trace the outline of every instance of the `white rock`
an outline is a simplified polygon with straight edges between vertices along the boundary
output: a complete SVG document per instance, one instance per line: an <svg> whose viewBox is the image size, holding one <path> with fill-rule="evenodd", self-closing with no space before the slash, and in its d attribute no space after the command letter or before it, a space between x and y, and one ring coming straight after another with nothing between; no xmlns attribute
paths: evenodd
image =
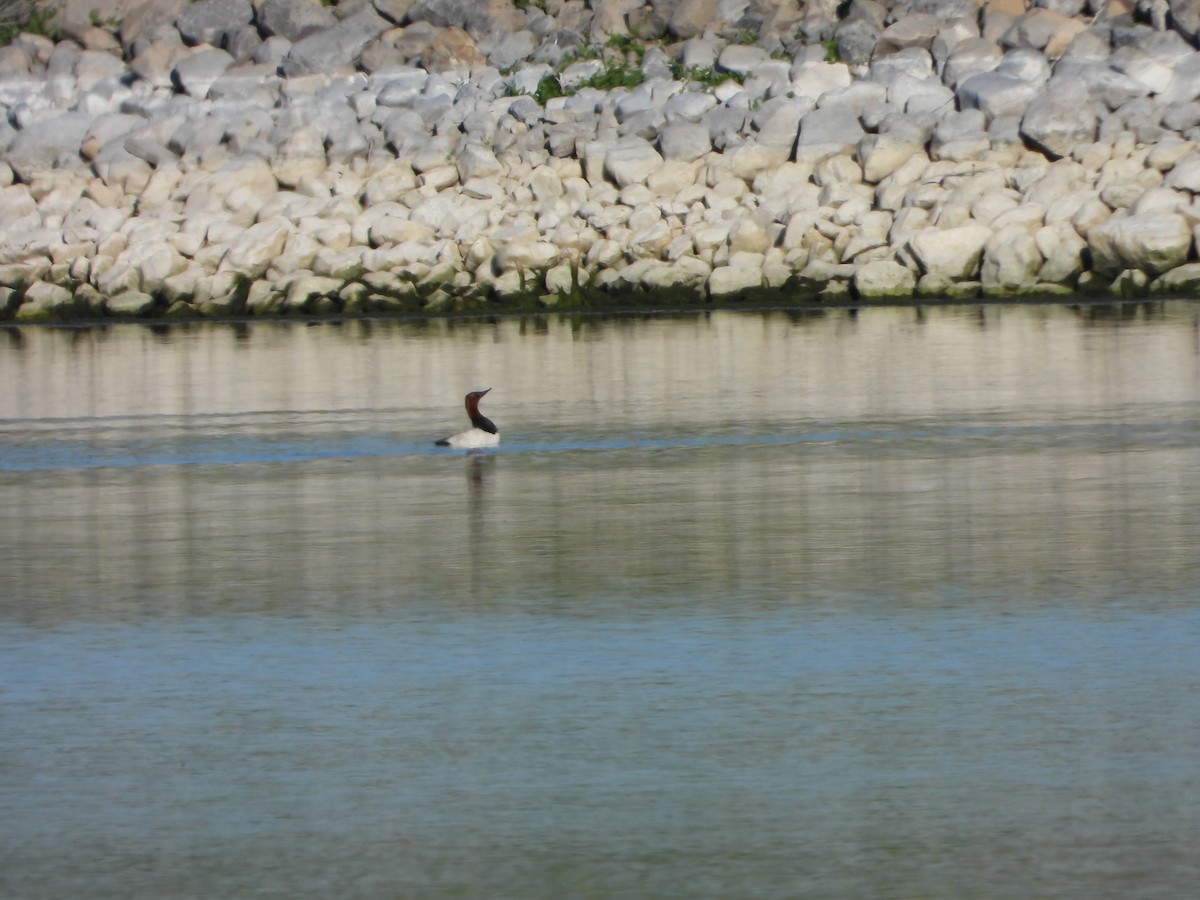
<svg viewBox="0 0 1200 900"><path fill-rule="evenodd" d="M292 223L284 217L274 217L248 227L234 238L220 264L220 268L253 278L260 278L282 253L293 231Z"/></svg>
<svg viewBox="0 0 1200 900"><path fill-rule="evenodd" d="M908 245L922 272L953 280L963 280L977 277L984 248L992 235L992 230L983 224L971 223L957 227L945 229L926 229L918 232L909 240Z"/></svg>
<svg viewBox="0 0 1200 900"><path fill-rule="evenodd" d="M289 284L286 295L286 303L289 308L298 310L321 298L327 298L335 296L345 283L339 279L309 274L298 277Z"/></svg>
<svg viewBox="0 0 1200 900"><path fill-rule="evenodd" d="M989 239L985 247L980 271L984 292L993 294L1025 292L1035 287L1044 259L1033 235L1024 227L1017 225L996 231Z"/></svg>
<svg viewBox="0 0 1200 900"><path fill-rule="evenodd" d="M722 266L713 269L707 279L707 288L711 297L725 297L754 289L761 288L763 284L763 274L761 268L746 266Z"/></svg>
<svg viewBox="0 0 1200 900"><path fill-rule="evenodd" d="M858 158L862 168L862 178L869 183L876 184L897 171L916 154L921 150L920 146L906 139L886 134L865 136L858 144Z"/></svg>
<svg viewBox="0 0 1200 900"><path fill-rule="evenodd" d="M201 99L206 97L212 84L234 64L234 58L226 51L213 47L206 47L197 50L179 60L175 65L171 74L172 79L178 88L190 96Z"/></svg>
<svg viewBox="0 0 1200 900"><path fill-rule="evenodd" d="M1083 252L1088 245L1069 224L1064 222L1040 228L1034 235L1035 243L1045 260L1037 276L1037 282L1047 284L1064 284L1073 283L1083 269Z"/></svg>
<svg viewBox="0 0 1200 900"><path fill-rule="evenodd" d="M103 302L109 313L118 316L142 316L150 313L154 306L155 302L152 295L141 291L130 290L108 298Z"/></svg>
<svg viewBox="0 0 1200 900"><path fill-rule="evenodd" d="M1089 229L1086 236L1088 246L1092 256L1092 269L1098 274L1111 277L1126 269L1135 269L1154 275L1163 273L1186 263L1193 243L1192 227L1184 216L1171 213L1152 213L1132 216L1116 216Z"/></svg>
<svg viewBox="0 0 1200 900"><path fill-rule="evenodd" d="M852 81L849 67L844 63L817 63L805 62L794 67L791 73L792 89L798 95L816 100L827 91L848 87Z"/></svg>
<svg viewBox="0 0 1200 900"><path fill-rule="evenodd" d="M865 300L908 299L912 297L915 290L917 281L915 273L910 269L891 259L874 259L856 268L852 280L852 287L859 297Z"/></svg>
<svg viewBox="0 0 1200 900"><path fill-rule="evenodd" d="M610 148L603 154L604 173L620 187L624 188L632 184L645 183L650 176L662 166L663 158L647 141L637 138L627 138Z"/></svg>
<svg viewBox="0 0 1200 900"><path fill-rule="evenodd" d="M1167 176L1165 183L1168 187L1186 190L1194 194L1200 194L1200 153L1193 153L1178 160Z"/></svg>
<svg viewBox="0 0 1200 900"><path fill-rule="evenodd" d="M1200 263L1188 263L1170 270L1164 274L1153 283L1152 289L1157 292L1178 295L1194 295L1200 292Z"/></svg>
<svg viewBox="0 0 1200 900"><path fill-rule="evenodd" d="M474 144L468 144L459 151L455 160L460 180L464 181L474 178L497 178L504 174L505 168L490 149Z"/></svg>
<svg viewBox="0 0 1200 900"><path fill-rule="evenodd" d="M34 321L57 317L74 308L75 302L71 291L59 285L36 281L26 289L22 302L15 315L16 321Z"/></svg>
<svg viewBox="0 0 1200 900"><path fill-rule="evenodd" d="M549 242L541 241L530 241L526 242L508 242L500 244L493 259L493 265L498 273L514 270L522 271L547 269L555 264L560 256L559 248Z"/></svg>
<svg viewBox="0 0 1200 900"><path fill-rule="evenodd" d="M710 266L698 258L683 256L667 265L650 269L641 276L641 283L651 289L689 288L702 289L712 271Z"/></svg>
<svg viewBox="0 0 1200 900"><path fill-rule="evenodd" d="M759 224L752 219L743 218L736 221L729 230L728 245L731 252L737 252L742 251L760 253L764 252L770 243L766 230Z"/></svg>

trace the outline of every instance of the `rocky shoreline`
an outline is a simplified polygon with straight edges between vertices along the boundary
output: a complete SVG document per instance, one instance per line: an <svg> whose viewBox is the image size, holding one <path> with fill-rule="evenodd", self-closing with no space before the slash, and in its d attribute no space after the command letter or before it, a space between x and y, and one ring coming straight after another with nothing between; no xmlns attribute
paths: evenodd
<svg viewBox="0 0 1200 900"><path fill-rule="evenodd" d="M0 61L0 321L307 315L383 315L738 302L770 296L787 303L954 301L977 297L1200 295L1200 0L917 0L786 3L769 0L540 0L351 0L327 5L313 0L66 0L54 10L10 0L0 8L13 22Z"/></svg>

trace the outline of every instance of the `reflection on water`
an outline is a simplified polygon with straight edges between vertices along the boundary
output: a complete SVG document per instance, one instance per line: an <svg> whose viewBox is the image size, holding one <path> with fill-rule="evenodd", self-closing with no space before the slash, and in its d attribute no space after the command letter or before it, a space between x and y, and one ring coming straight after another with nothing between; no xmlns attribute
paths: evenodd
<svg viewBox="0 0 1200 900"><path fill-rule="evenodd" d="M1200 716L1200 309L1187 303L1078 308L1028 306L591 318L4 331L0 360L0 808L0 893L22 896L234 895L701 896L1182 896L1200 874L1200 784L1194 764ZM486 386L502 446L473 454L435 448L431 441L463 425L462 393Z"/></svg>

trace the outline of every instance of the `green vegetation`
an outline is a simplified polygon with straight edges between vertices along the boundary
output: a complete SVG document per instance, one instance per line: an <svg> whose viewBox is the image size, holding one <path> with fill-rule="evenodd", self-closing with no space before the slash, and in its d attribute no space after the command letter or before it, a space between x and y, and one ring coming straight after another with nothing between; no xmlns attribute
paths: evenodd
<svg viewBox="0 0 1200 900"><path fill-rule="evenodd" d="M565 56L553 71L542 77L534 91L530 95L542 106L552 99L572 95L587 88L605 91L634 88L646 79L642 69L650 44L631 35L611 35L602 46L586 40L573 52ZM711 89L727 81L742 83L744 79L735 73L721 71L712 66L685 66L677 60L671 59L668 63L672 77L677 80L690 82ZM604 67L585 80L567 87L563 85L560 76L571 64L589 60L600 60ZM510 75L519 69L519 63L501 74ZM514 89L510 88L510 94L519 93Z"/></svg>
<svg viewBox="0 0 1200 900"><path fill-rule="evenodd" d="M685 67L682 63L673 61L671 68L673 77L677 80L695 83L703 87L711 89L727 81L734 81L740 84L744 81L743 76L736 73L719 70L714 67L705 67L697 66Z"/></svg>
<svg viewBox="0 0 1200 900"><path fill-rule="evenodd" d="M829 63L833 63L841 61L837 40L834 37L820 42L820 46L825 50L825 61ZM802 45L807 46L810 41L809 37L802 28L796 31L795 38Z"/></svg>
<svg viewBox="0 0 1200 900"><path fill-rule="evenodd" d="M0 46L8 46L20 33L28 33L56 39L58 35L58 29L54 22L57 10L46 4L33 3L28 0L0 0Z"/></svg>

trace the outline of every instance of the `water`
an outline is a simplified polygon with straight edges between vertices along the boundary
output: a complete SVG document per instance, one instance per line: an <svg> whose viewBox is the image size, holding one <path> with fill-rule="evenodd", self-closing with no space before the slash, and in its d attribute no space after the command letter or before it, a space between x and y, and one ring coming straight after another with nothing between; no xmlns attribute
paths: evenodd
<svg viewBox="0 0 1200 900"><path fill-rule="evenodd" d="M1200 306L1157 304L1075 309L1031 306L417 323L274 324L0 331L0 894L7 897L1187 897L1200 874ZM462 393L491 386L483 408L503 430L499 449L467 454L431 445L464 425Z"/></svg>

